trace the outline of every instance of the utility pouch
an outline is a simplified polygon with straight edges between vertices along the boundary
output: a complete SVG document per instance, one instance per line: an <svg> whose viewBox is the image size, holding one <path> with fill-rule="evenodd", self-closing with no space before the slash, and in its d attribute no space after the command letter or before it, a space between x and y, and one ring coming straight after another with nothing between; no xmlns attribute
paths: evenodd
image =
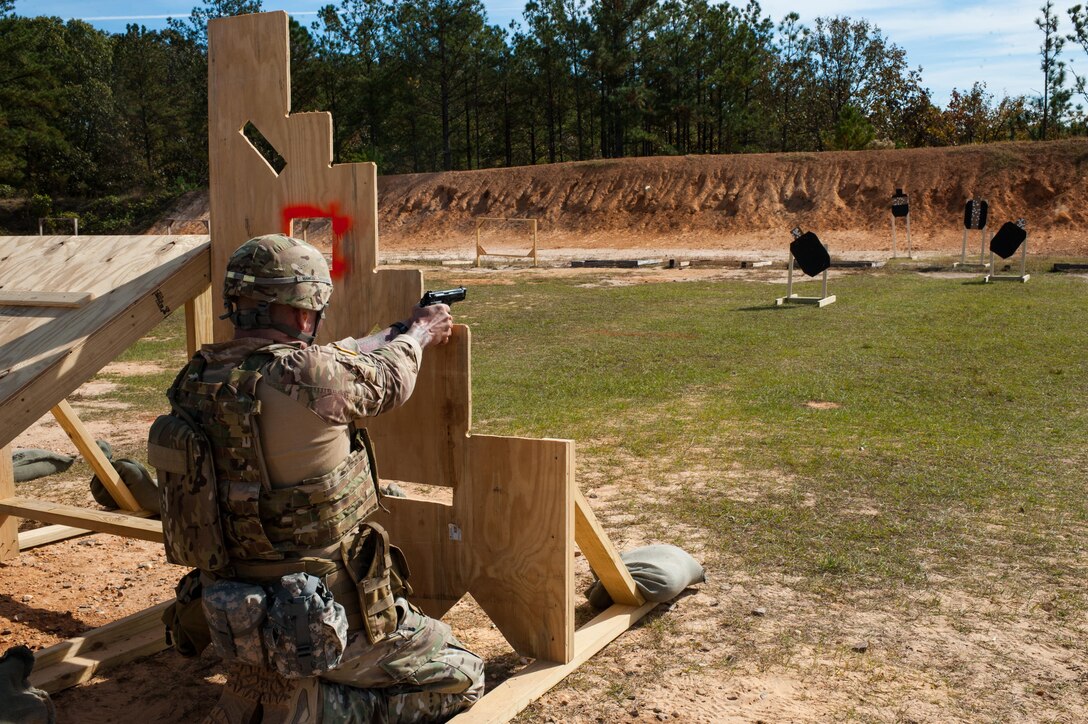
<svg viewBox="0 0 1088 724"><path fill-rule="evenodd" d="M402 551L389 543L387 531L380 525L373 522L367 522L360 525L354 535L348 536L341 542L341 556L349 576L356 585L363 625L369 641L373 644L383 640L396 629L398 621L394 600L397 596L407 596L412 592L408 580L409 571Z"/></svg>
<svg viewBox="0 0 1088 724"><path fill-rule="evenodd" d="M203 608L210 633L211 641L217 652L225 659L237 659L249 664L267 666L262 631L268 612L268 599L265 589L259 585L223 578L204 589Z"/></svg>
<svg viewBox="0 0 1088 724"><path fill-rule="evenodd" d="M186 420L174 414L160 415L152 424L148 438L148 461L157 470L165 549L168 562L212 572L223 570L229 562L220 521L215 472L210 448L205 437Z"/></svg>
<svg viewBox="0 0 1088 724"><path fill-rule="evenodd" d="M162 620L166 628L166 642L182 655L188 657L199 656L212 640L202 605L203 590L199 570L194 569L180 579L175 589L175 600L163 613Z"/></svg>
<svg viewBox="0 0 1088 724"><path fill-rule="evenodd" d="M279 583L270 588L270 603L264 637L269 657L276 670L285 678L301 678L319 675L334 668L339 664L347 643L347 617L343 606L335 602L332 594L320 579L307 573L292 573L281 577Z"/></svg>

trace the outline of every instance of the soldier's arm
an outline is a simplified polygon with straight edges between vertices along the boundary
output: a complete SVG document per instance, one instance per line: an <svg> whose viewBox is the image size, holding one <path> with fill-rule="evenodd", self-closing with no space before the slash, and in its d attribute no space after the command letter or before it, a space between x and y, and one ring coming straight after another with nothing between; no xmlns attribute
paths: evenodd
<svg viewBox="0 0 1088 724"><path fill-rule="evenodd" d="M413 337L424 348L447 341L452 331L452 319L449 306L445 304L434 304L427 306L419 306L413 307L410 319L406 322L395 322L383 330L364 338L356 339L358 351L365 354L378 350L393 341L402 333Z"/></svg>

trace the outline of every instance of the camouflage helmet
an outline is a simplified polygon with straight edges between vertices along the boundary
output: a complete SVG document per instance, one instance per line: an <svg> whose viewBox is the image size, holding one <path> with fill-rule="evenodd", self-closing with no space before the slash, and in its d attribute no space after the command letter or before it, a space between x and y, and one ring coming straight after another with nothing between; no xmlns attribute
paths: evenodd
<svg viewBox="0 0 1088 724"><path fill-rule="evenodd" d="M328 265L320 251L301 240L281 234L268 234L251 239L240 246L228 260L223 292L224 300L247 298L269 303L278 303L292 307L320 311L328 305L332 290L332 282Z"/></svg>

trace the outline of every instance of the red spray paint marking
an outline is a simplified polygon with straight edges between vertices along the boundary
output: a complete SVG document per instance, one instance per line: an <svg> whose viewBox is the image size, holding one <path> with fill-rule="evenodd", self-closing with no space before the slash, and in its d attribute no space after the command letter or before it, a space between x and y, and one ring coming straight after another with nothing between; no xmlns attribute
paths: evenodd
<svg viewBox="0 0 1088 724"><path fill-rule="evenodd" d="M312 205L303 204L284 207L281 213L284 233L290 235L291 231L291 220L299 218L330 218L333 235L333 246L331 275L334 281L340 280L349 270L347 260L343 257L342 246L343 235L350 229L352 221L349 216L338 214L339 208L338 203L333 202L324 208Z"/></svg>

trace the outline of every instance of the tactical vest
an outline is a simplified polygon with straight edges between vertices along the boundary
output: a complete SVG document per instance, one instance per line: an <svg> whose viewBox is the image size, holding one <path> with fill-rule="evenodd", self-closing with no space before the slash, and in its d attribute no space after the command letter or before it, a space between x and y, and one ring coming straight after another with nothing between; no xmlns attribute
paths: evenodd
<svg viewBox="0 0 1088 724"><path fill-rule="evenodd" d="M333 546L378 509L380 494L372 451L365 429L353 430L350 455L331 472L288 488L273 489L265 467L258 426L261 404L255 393L263 369L276 359L296 350L293 346L273 344L247 357L240 366L212 365L198 352L168 390L174 413L157 419L149 437L149 459L160 471L163 505L162 517L168 561L228 575L231 565L282 560L301 550Z"/></svg>

